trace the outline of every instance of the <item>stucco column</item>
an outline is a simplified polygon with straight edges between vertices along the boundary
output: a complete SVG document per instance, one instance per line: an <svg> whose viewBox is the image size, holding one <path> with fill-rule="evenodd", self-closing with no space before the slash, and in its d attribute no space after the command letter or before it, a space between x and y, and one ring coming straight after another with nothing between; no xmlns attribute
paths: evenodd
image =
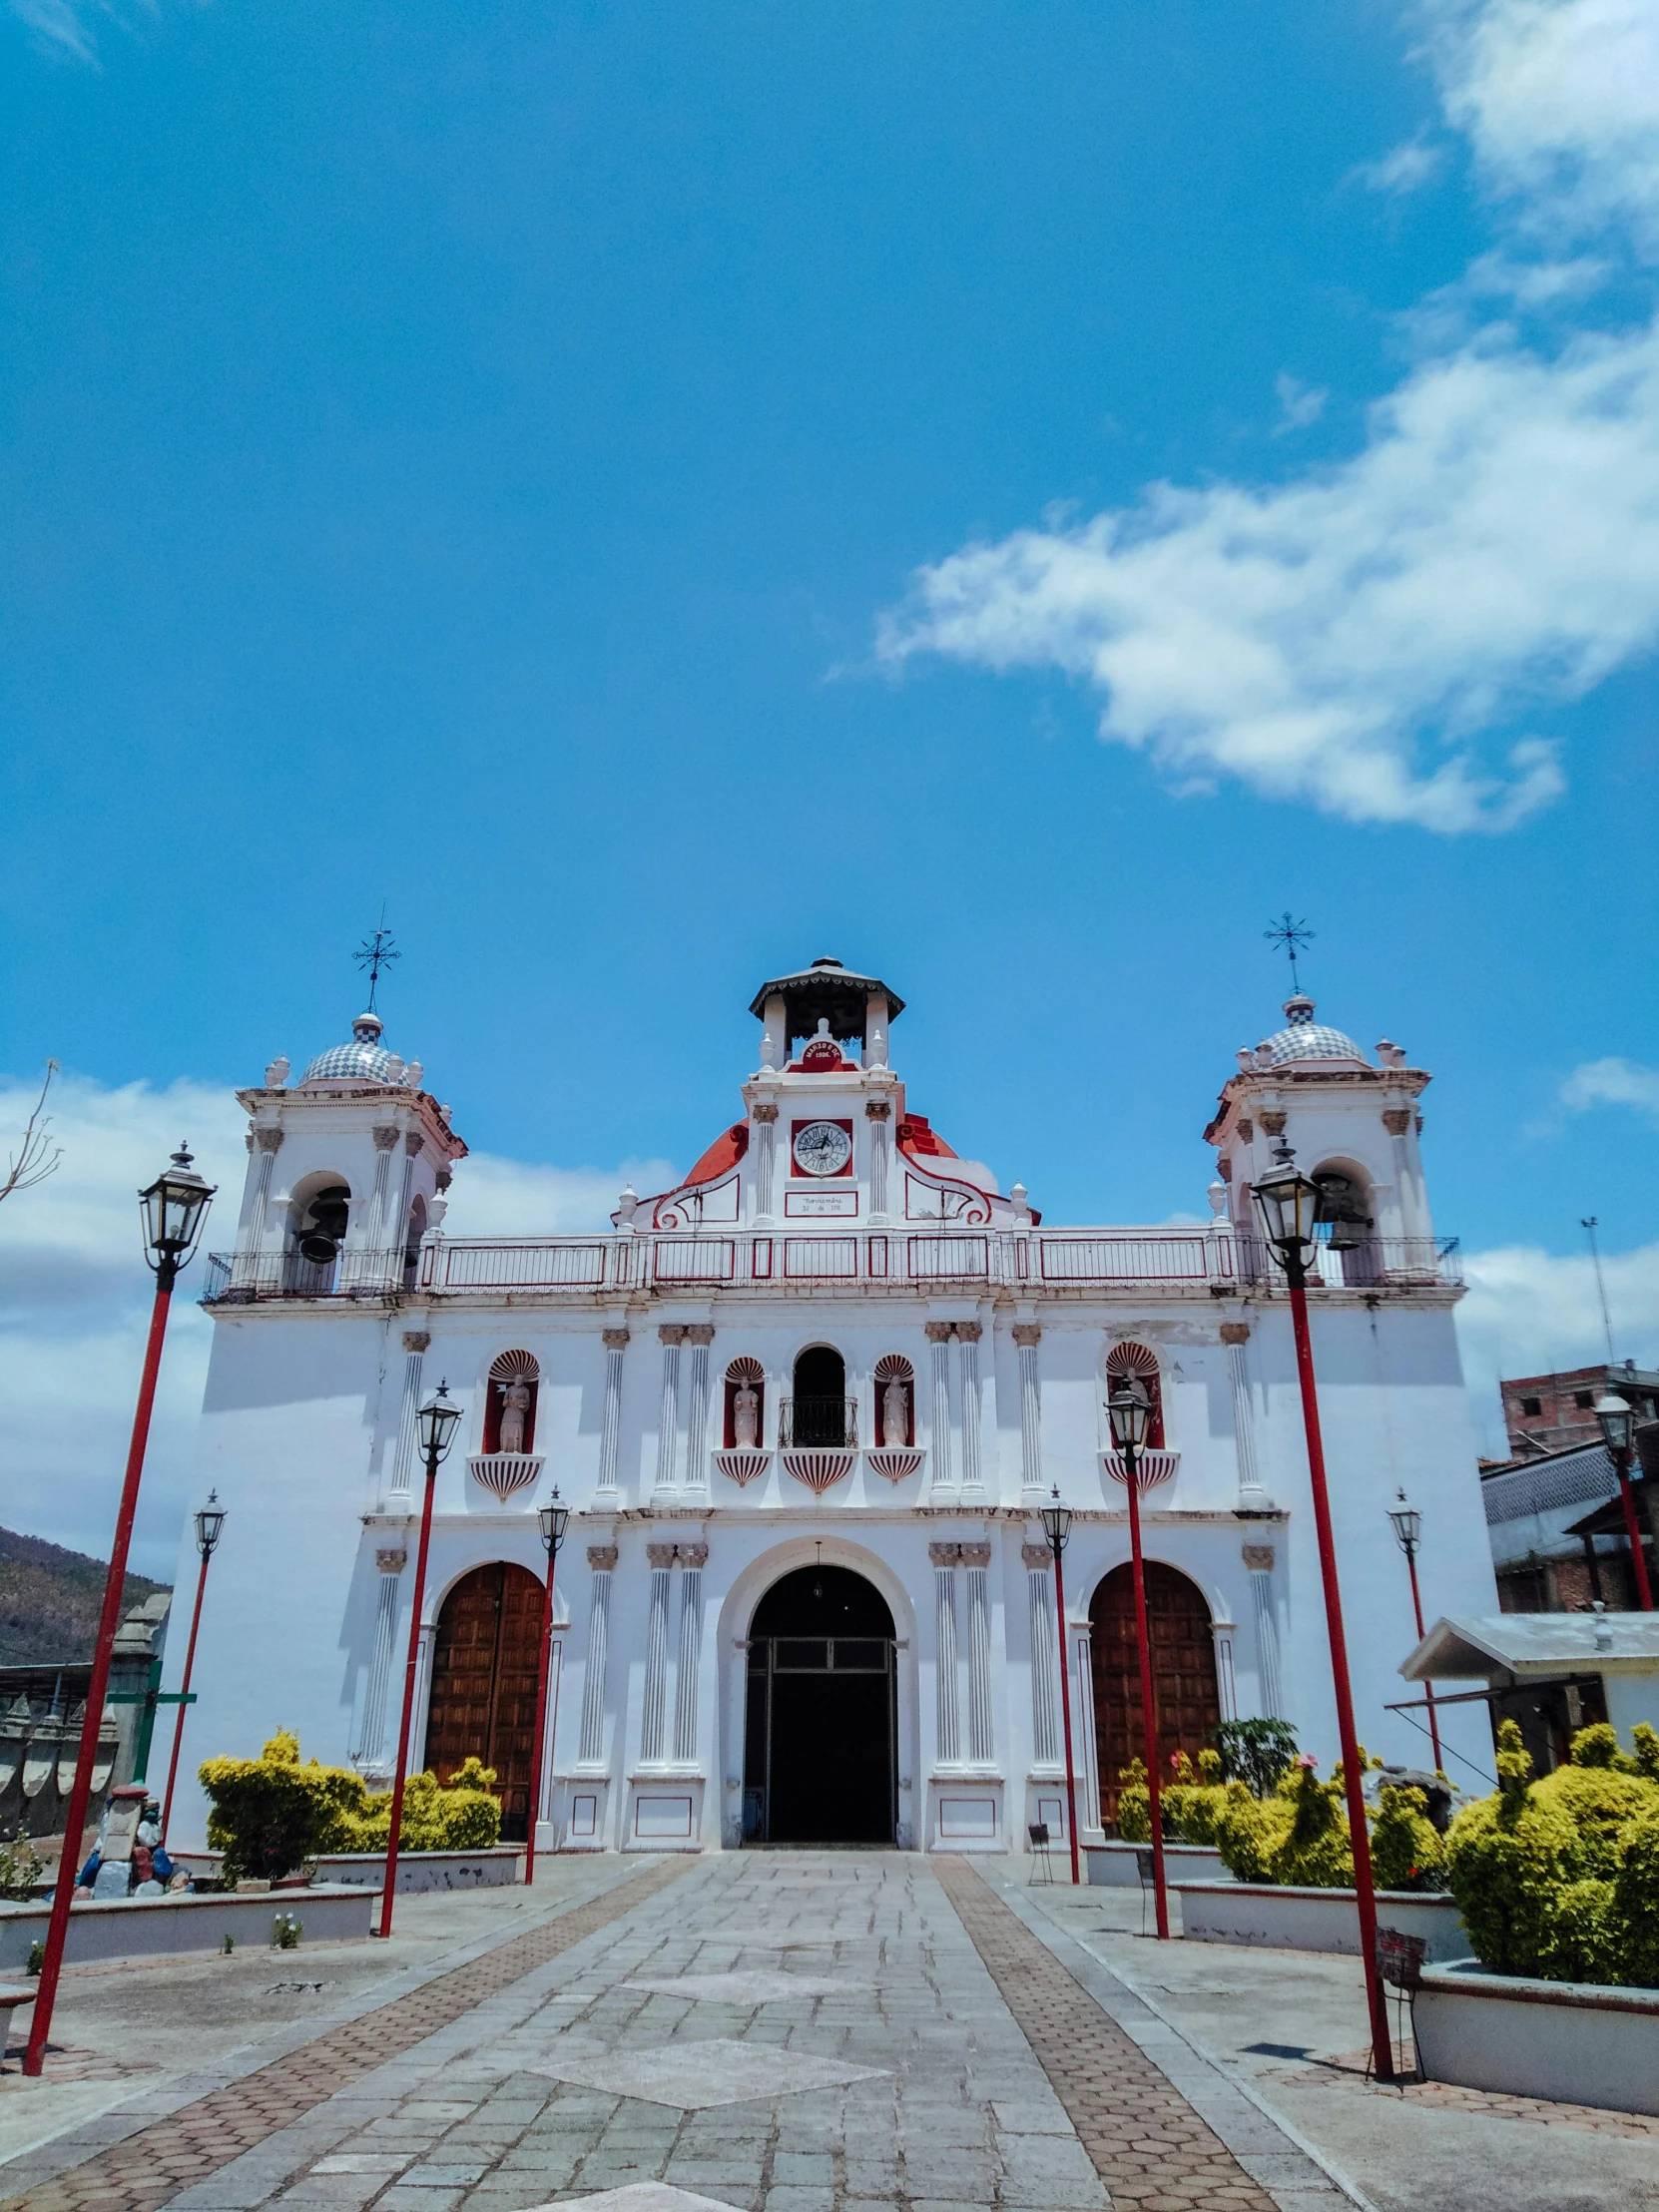
<svg viewBox="0 0 1659 2212"><path fill-rule="evenodd" d="M233 1283L236 1287L249 1287L258 1284L260 1259L264 1241L276 1155L282 1145L283 1133L280 1128L260 1126L251 1133L251 1141L258 1157L247 1214L239 1236Z"/></svg>
<svg viewBox="0 0 1659 2212"><path fill-rule="evenodd" d="M664 1759L667 1711L668 1625L671 1572L677 1550L673 1544L651 1544L646 1547L651 1576L644 1682L641 1753L642 1764L659 1763Z"/></svg>
<svg viewBox="0 0 1659 2212"><path fill-rule="evenodd" d="M679 1546L681 1594L674 1733L674 1759L679 1764L693 1764L698 1756L698 1699L702 1626L701 1574L708 1557L707 1543Z"/></svg>
<svg viewBox="0 0 1659 2212"><path fill-rule="evenodd" d="M421 1130L407 1130L403 1137L403 1159L396 1215L386 1244L397 1254L395 1277L401 1278L402 1255L407 1246L408 1225L414 1165L424 1146L424 1137Z"/></svg>
<svg viewBox="0 0 1659 2212"><path fill-rule="evenodd" d="M950 1411L948 1366L951 1324L942 1322L928 1322L923 1326L930 1350L932 1413L931 1424L931 1481L934 1490L952 1487L952 1465L950 1443Z"/></svg>
<svg viewBox="0 0 1659 2212"><path fill-rule="evenodd" d="M363 1231L363 1247L368 1253L378 1256L385 1254L390 1242L387 1232L391 1162L391 1156L398 1143L400 1133L396 1125L374 1125L371 1132L375 1151L374 1178ZM358 1283L377 1278L381 1271L375 1262L370 1261L365 1275L358 1275Z"/></svg>
<svg viewBox="0 0 1659 2212"><path fill-rule="evenodd" d="M705 1324L686 1327L685 1340L690 1348L687 1440L685 1483L688 1488L707 1489L709 1474L706 1446L706 1439L710 1385L710 1349L715 1333L714 1326Z"/></svg>
<svg viewBox="0 0 1659 2212"><path fill-rule="evenodd" d="M1041 1335L1041 1327L1033 1323L1016 1323L1012 1329L1018 1366L1021 1422L1022 1488L1038 1496L1043 1496L1040 1426L1040 1401L1037 1349Z"/></svg>
<svg viewBox="0 0 1659 2212"><path fill-rule="evenodd" d="M587 1555L592 1577L578 1763L586 1767L601 1765L604 1759L604 1734L609 1618L613 1575L619 1552L615 1545L589 1545Z"/></svg>
<svg viewBox="0 0 1659 2212"><path fill-rule="evenodd" d="M1052 1555L1047 1545L1023 1544L1021 1554L1028 1576L1028 1601L1031 1654L1031 1683L1034 1763L1058 1765L1061 1758L1060 1716L1057 1689L1057 1660L1053 1597Z"/></svg>
<svg viewBox="0 0 1659 2212"><path fill-rule="evenodd" d="M1093 1689L1091 1623L1074 1620L1067 1625L1072 1644L1071 1670L1074 1687L1075 1710L1074 1758L1086 1808L1086 1825L1097 1832L1102 1826L1098 1747Z"/></svg>
<svg viewBox="0 0 1659 2212"><path fill-rule="evenodd" d="M936 1764L953 1765L960 1761L960 1740L955 1593L955 1573L961 1550L960 1544L948 1542L929 1543L929 1557L934 1567L936 1608Z"/></svg>
<svg viewBox="0 0 1659 2212"><path fill-rule="evenodd" d="M625 1327L603 1330L606 1363L597 1489L600 1494L616 1492L620 1439L620 1420L624 1355L631 1335Z"/></svg>
<svg viewBox="0 0 1659 2212"><path fill-rule="evenodd" d="M683 1325L662 1325L658 1331L662 1354L662 1381L657 1463L655 1485L658 1492L671 1492L675 1486L675 1475L681 1348L686 1333Z"/></svg>
<svg viewBox="0 0 1659 2212"><path fill-rule="evenodd" d="M778 1106L775 1102L761 1101L752 1106L751 1117L755 1128L756 1148L755 1171L755 1219L770 1222L773 1218L773 1204Z"/></svg>
<svg viewBox="0 0 1659 2212"><path fill-rule="evenodd" d="M1269 1501L1260 1479L1256 1450L1253 1412L1246 1350L1251 1333L1248 1323L1228 1322L1221 1324L1220 1335L1227 1352L1235 1434L1240 1506L1245 1510L1265 1509Z"/></svg>
<svg viewBox="0 0 1659 2212"><path fill-rule="evenodd" d="M991 1634L988 1576L993 1547L987 1542L965 1543L959 1548L966 1581L968 1650L968 1758L973 1763L987 1765L994 1760L994 1713L992 1693Z"/></svg>
<svg viewBox="0 0 1659 2212"><path fill-rule="evenodd" d="M381 1548L375 1554L379 1578L372 1648L366 1684L355 1761L359 1767L376 1767L384 1756L387 1695L391 1676L399 1595L399 1578L406 1563L406 1552L401 1548Z"/></svg>
<svg viewBox="0 0 1659 2212"><path fill-rule="evenodd" d="M390 1487L391 1493L406 1496L410 1491L416 1444L416 1417L419 1407L424 1354L431 1344L429 1331L403 1331L401 1340L405 1358L405 1367L397 1436Z"/></svg>
<svg viewBox="0 0 1659 2212"><path fill-rule="evenodd" d="M1233 1621L1217 1619L1211 1622L1220 1715L1222 1722L1229 1722L1238 1718L1233 1641L1236 1625Z"/></svg>
<svg viewBox="0 0 1659 2212"><path fill-rule="evenodd" d="M1241 1555L1249 1574L1256 1637L1262 1717L1288 1718L1284 1711L1279 1642L1273 1595L1273 1575L1276 1559L1275 1546L1268 1544L1246 1544Z"/></svg>
<svg viewBox="0 0 1659 2212"><path fill-rule="evenodd" d="M870 1100L865 1107L869 1141L870 1219L884 1222L888 1213L889 1156L891 1136L891 1106L888 1100Z"/></svg>
<svg viewBox="0 0 1659 2212"><path fill-rule="evenodd" d="M962 1484L964 1491L981 1488L982 1399L980 1386L978 1354L982 1325L975 1321L955 1324L955 1331L960 1357L962 1445Z"/></svg>

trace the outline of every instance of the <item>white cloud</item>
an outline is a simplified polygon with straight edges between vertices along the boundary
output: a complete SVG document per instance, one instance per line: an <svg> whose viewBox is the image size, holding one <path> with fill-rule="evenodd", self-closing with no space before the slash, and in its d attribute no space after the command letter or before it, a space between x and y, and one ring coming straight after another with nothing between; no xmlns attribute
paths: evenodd
<svg viewBox="0 0 1659 2212"><path fill-rule="evenodd" d="M1601 222L1629 220L1638 247L1659 204L1659 11L1647 0L1432 0L1429 45L1449 119L1467 132L1488 188L1521 203L1511 250L1481 257L1462 285L1425 302L1412 327L1430 351L1370 414L1364 447L1349 460L1273 485L1149 486L1134 505L1079 521L1066 516L961 550L918 573L909 602L882 622L877 650L890 669L926 652L1000 671L1055 668L1101 696L1101 738L1141 750L1187 789L1231 775L1258 792L1366 822L1409 823L1441 832L1506 829L1548 803L1563 786L1551 748L1513 729L1531 710L1571 701L1659 643L1659 329L1563 329L1607 268L1602 258L1529 263L1528 239L1545 227L1556 246ZM1548 335L1524 342L1506 317L1517 304L1552 319Z"/></svg>
<svg viewBox="0 0 1659 2212"><path fill-rule="evenodd" d="M1620 1057L1608 1057L1579 1065L1563 1081L1560 1090L1561 1103L1570 1111L1582 1111L1605 1105L1628 1106L1659 1123L1659 1068L1647 1067Z"/></svg>
<svg viewBox="0 0 1659 2212"><path fill-rule="evenodd" d="M1308 426L1319 418L1330 396L1327 388L1310 388L1288 372L1281 372L1276 379L1276 394L1280 402L1281 416L1274 435L1281 435Z"/></svg>
<svg viewBox="0 0 1659 2212"><path fill-rule="evenodd" d="M1444 149L1414 138L1398 146L1377 161L1360 165L1350 174L1353 180L1374 191L1394 196L1403 196L1420 189L1438 173L1444 162Z"/></svg>
<svg viewBox="0 0 1659 2212"><path fill-rule="evenodd" d="M1505 1456L1506 1446L1497 1385L1500 1378L1552 1372L1596 1364L1606 1358L1606 1341L1593 1264L1588 1256L1560 1257L1535 1247L1513 1246L1465 1255L1466 1297L1457 1309L1457 1326L1474 1418L1483 1449L1491 1456ZM1649 1368L1659 1363L1659 1244L1620 1254L1603 1254L1602 1265L1617 1355Z"/></svg>
<svg viewBox="0 0 1659 2212"><path fill-rule="evenodd" d="M204 1247L227 1250L233 1241L246 1168L245 1119L230 1089L184 1081L159 1091L141 1084L113 1088L71 1077L55 1082L50 1105L64 1161L49 1180L0 1207L0 1521L98 1556L108 1556L154 1285L142 1254L136 1195L188 1136L202 1172L219 1188ZM198 1306L203 1274L200 1258L182 1280L171 1317L132 1563L141 1572L170 1579L183 1516L198 1502L194 1481L195 1433L213 1328ZM458 1168L446 1228L460 1234L530 1234L604 1227L625 1179L645 1193L672 1185L675 1171L664 1161L631 1161L610 1170L532 1167L485 1155L469 1157ZM0 1154L12 1149L36 1095L38 1081L0 1077Z"/></svg>

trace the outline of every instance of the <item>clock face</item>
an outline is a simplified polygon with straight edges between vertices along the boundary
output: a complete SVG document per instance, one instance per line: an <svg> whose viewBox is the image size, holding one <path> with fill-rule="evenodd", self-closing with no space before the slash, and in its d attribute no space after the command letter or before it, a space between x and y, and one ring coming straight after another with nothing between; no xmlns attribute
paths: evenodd
<svg viewBox="0 0 1659 2212"><path fill-rule="evenodd" d="M793 1146L794 1159L799 1172L816 1177L834 1176L844 1171L851 1156L852 1147L850 1135L837 1124L825 1121L814 1121L803 1126L797 1131Z"/></svg>

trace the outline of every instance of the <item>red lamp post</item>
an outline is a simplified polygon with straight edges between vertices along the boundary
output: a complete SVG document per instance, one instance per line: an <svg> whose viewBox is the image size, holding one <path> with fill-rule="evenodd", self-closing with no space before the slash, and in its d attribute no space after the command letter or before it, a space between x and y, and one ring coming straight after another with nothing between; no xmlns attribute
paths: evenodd
<svg viewBox="0 0 1659 2212"><path fill-rule="evenodd" d="M393 1912L401 1820L418 1662L421 1619L437 1467L447 1454L461 1408L448 1398L446 1382L441 1381L437 1392L416 1414L416 1426L425 1466L425 1486L411 1605L411 1614L395 1776L392 1794L380 1925L375 1932L380 1938L389 1937Z"/></svg>
<svg viewBox="0 0 1659 2212"><path fill-rule="evenodd" d="M196 1538L201 1561L178 1705L175 1732L162 1811L162 1834L165 1842L168 1831L184 1732L209 1563L221 1537L226 1511L217 1504L217 1490L212 1490L207 1505L195 1514Z"/></svg>
<svg viewBox="0 0 1659 2212"><path fill-rule="evenodd" d="M1291 1147L1282 1140L1275 1149L1275 1166L1254 1188L1269 1243L1286 1275L1292 1317L1343 1762L1362 1950L1377 2079L1386 2081L1394 2078L1394 2065L1377 1952L1377 1911L1358 1741L1356 1729L1306 1300L1307 1262L1316 1249L1314 1229L1320 1213L1318 1188L1296 1169Z"/></svg>
<svg viewBox="0 0 1659 2212"><path fill-rule="evenodd" d="M197 1247L215 1189L194 1172L190 1153L182 1145L167 1170L140 1195L148 1262L156 1276L155 1295L111 1557L109 1565L60 1864L23 2072L39 2076L44 2064L91 1791L91 1781L108 1688L111 1661L173 1288Z"/></svg>
<svg viewBox="0 0 1659 2212"><path fill-rule="evenodd" d="M1635 1413L1625 1399L1608 1390L1593 1407L1605 1443L1613 1459L1618 1476L1623 1514L1632 1558L1638 1605L1643 1612L1655 1610L1629 1472L1635 1429Z"/></svg>
<svg viewBox="0 0 1659 2212"><path fill-rule="evenodd" d="M1421 1532L1421 1513L1409 1505L1402 1486L1398 1491L1398 1505L1387 1513L1397 1542L1407 1561L1416 1632L1419 1644L1424 1637L1425 1629L1415 1560ZM1424 1685L1427 1716L1436 1773L1444 1771L1432 1685L1425 1681Z"/></svg>
<svg viewBox="0 0 1659 2212"><path fill-rule="evenodd" d="M1157 1935L1162 1940L1170 1937L1161 1811L1161 1775L1145 1587L1138 1489L1139 1457L1150 1427L1151 1403L1143 1384L1133 1378L1109 1397L1107 1407L1113 1438L1125 1462L1136 1613L1143 1729L1148 1777L1150 1826L1153 1857Z"/></svg>
<svg viewBox="0 0 1659 2212"><path fill-rule="evenodd" d="M556 1559L563 1542L569 1518L569 1508L564 1505L556 1484L548 1504L539 1509L538 1518L542 1539L548 1555L548 1562L538 1660L538 1685L524 1879L527 1887L534 1882L536 1830L541 1804L550 1662L550 1638L553 1618Z"/></svg>
<svg viewBox="0 0 1659 2212"><path fill-rule="evenodd" d="M1057 1484L1052 1487L1052 1503L1042 1508L1040 1516L1053 1558L1054 1566L1067 1798L1067 1819L1072 1885L1080 1884L1080 1864L1076 1814L1076 1796L1062 1561L1062 1553L1069 1535L1072 1513L1060 1503Z"/></svg>

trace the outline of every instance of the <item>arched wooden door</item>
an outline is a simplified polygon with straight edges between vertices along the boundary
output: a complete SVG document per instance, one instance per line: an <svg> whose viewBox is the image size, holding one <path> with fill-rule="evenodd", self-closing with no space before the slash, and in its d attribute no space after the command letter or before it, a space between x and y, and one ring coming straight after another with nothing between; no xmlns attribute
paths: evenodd
<svg viewBox="0 0 1659 2212"><path fill-rule="evenodd" d="M1185 1751L1194 1757L1208 1745L1221 1716L1209 1609L1200 1588L1185 1575L1162 1562L1147 1561L1144 1568L1151 1650L1155 1716L1166 1777L1171 1753ZM1108 1824L1115 1819L1119 1770L1145 1754L1132 1567L1124 1563L1101 1580L1091 1603L1093 1685L1101 1798Z"/></svg>
<svg viewBox="0 0 1659 2212"><path fill-rule="evenodd" d="M444 1781L472 1755L495 1770L503 1809L502 1840L523 1841L527 1838L532 1754L538 1681L538 1640L545 1588L536 1576L516 1564L495 1562L465 1574L447 1594L436 1625L425 1765Z"/></svg>

